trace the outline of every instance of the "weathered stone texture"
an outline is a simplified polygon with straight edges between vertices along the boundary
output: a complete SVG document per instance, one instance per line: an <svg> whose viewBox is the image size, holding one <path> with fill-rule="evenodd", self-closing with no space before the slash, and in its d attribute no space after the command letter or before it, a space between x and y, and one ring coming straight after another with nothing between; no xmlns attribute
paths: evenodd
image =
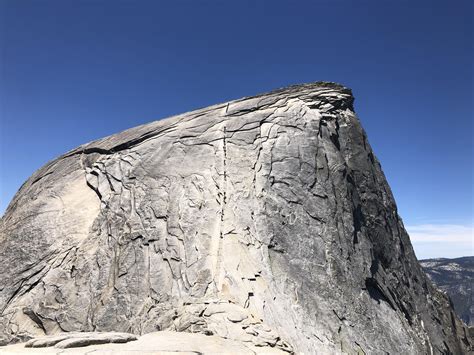
<svg viewBox="0 0 474 355"><path fill-rule="evenodd" d="M353 110L352 91L333 83L315 83L290 87L270 93L217 105L137 127L76 148L41 168L19 190L0 223L0 331L4 342L21 341L36 335L75 331L115 331L142 334L160 330L212 334L257 346L271 346L281 350L309 353L392 354L466 353L471 345L466 329L454 314L448 299L431 285L418 264L380 165Z"/></svg>

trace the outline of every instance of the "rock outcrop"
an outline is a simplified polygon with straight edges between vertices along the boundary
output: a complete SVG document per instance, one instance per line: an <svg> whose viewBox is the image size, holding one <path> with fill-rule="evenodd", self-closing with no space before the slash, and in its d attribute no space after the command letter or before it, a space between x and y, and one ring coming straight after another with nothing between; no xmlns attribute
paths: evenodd
<svg viewBox="0 0 474 355"><path fill-rule="evenodd" d="M431 280L443 291L446 292L452 301L454 309L458 316L469 326L474 326L474 299L473 295L474 275L474 256L469 257L463 257L452 259L442 258L421 260L420 263L423 269Z"/></svg>
<svg viewBox="0 0 474 355"><path fill-rule="evenodd" d="M207 108L146 124L76 148L41 168L20 188L0 222L0 331L4 343L23 341L35 336L80 331L112 331L144 334L161 330L215 335L245 344L296 353L405 354L463 354L472 346L466 329L454 314L447 297L432 286L418 263L380 165L353 110L352 91L337 84L320 82L292 87Z"/></svg>
<svg viewBox="0 0 474 355"><path fill-rule="evenodd" d="M57 336L47 336L32 340L26 343L11 344L0 349L1 355L28 354L37 354L62 355L66 354L83 355L99 355L103 354L112 355L186 355L221 354L255 355L255 353L269 355L284 355L289 353L271 346L252 346L248 343L227 339L214 335L206 335L195 333L161 331L146 334L137 338L130 334L98 333L68 333Z"/></svg>
<svg viewBox="0 0 474 355"><path fill-rule="evenodd" d="M23 346L26 348L37 348L54 347L58 349L64 349L81 347L85 347L93 345L97 345L115 343L126 343L137 339L136 335L125 333L116 333L112 332L106 333L93 332L89 333L85 332L71 332L67 333L64 333L52 336L47 336L30 340Z"/></svg>

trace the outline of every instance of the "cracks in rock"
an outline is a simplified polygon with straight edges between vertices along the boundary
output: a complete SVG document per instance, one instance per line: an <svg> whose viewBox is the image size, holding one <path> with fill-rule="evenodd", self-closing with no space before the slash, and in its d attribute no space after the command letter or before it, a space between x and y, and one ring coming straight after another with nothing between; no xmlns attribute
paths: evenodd
<svg viewBox="0 0 474 355"><path fill-rule="evenodd" d="M220 227L218 239L217 243L216 260L216 264L214 272L213 282L214 286L214 292L218 294L219 288L219 281L222 265L222 253L224 233L224 224L225 212L227 201L227 144L227 133L225 125L223 128L222 147L223 151L222 156L222 189L214 179L214 182L218 190L218 197L221 197L218 201L221 207L220 216Z"/></svg>
<svg viewBox="0 0 474 355"><path fill-rule="evenodd" d="M27 316L42 330L44 334L47 334L47 332L42 320L41 319L32 309L28 308L23 308L23 313Z"/></svg>
<svg viewBox="0 0 474 355"><path fill-rule="evenodd" d="M273 235L270 240L268 244L268 249L274 252L278 253L283 254L286 252L284 248L277 242L275 236Z"/></svg>
<svg viewBox="0 0 474 355"><path fill-rule="evenodd" d="M353 236L353 244L358 244L359 240L358 239L358 233L361 231L363 223L363 216L360 203L354 208L355 207L352 208L353 220L353 225L354 229Z"/></svg>
<svg viewBox="0 0 474 355"><path fill-rule="evenodd" d="M340 322L343 322L347 320L345 316L341 316L336 312L337 311L333 309L332 312L333 310L333 312L336 316Z"/></svg>
<svg viewBox="0 0 474 355"><path fill-rule="evenodd" d="M96 265L89 265L99 274L99 285L89 283L90 300L87 315L87 321L91 329L96 329L103 320L98 318L98 309L103 308L107 309L110 302L115 302L114 295L118 290L123 281L118 281L131 275L130 271L135 266L122 263L122 253L133 253L135 262L139 257L138 252L134 246L127 246L137 240L148 249L143 252L148 258L147 264L148 275L150 274L149 245L152 240L146 233L147 228L144 224L143 217L138 209L136 193L145 193L136 186L138 181L131 174L136 166L141 166L139 161L140 155L135 151L128 154L117 154L118 165L110 164L109 157L96 162L90 167L82 166L86 174L87 185L96 193L101 203L101 210L98 219L100 225L95 232L99 240L99 245L106 248L107 259L105 263L98 253L94 259ZM156 216L156 211L151 210L159 220L163 216ZM138 298L138 294L131 292L134 298ZM75 274L71 268L71 278ZM138 287L135 292L140 292ZM126 205L122 201L127 201Z"/></svg>
<svg viewBox="0 0 474 355"><path fill-rule="evenodd" d="M247 294L247 298L245 302L244 301L244 306L242 307L246 308L249 308L250 304L251 297L255 296L254 295L254 292L248 292Z"/></svg>
<svg viewBox="0 0 474 355"><path fill-rule="evenodd" d="M23 272L30 270L44 261L45 265L38 270L27 276L21 278L21 280L17 281L18 286L11 296L9 297L0 313L2 315L15 298L21 297L29 292L33 289L40 283L51 267L49 263L57 254L56 252L52 252L45 257L39 262L33 265L26 268ZM35 276L39 278L30 284L27 283L35 277Z"/></svg>
<svg viewBox="0 0 474 355"><path fill-rule="evenodd" d="M61 158L65 158L77 155L86 154L98 153L104 155L111 155L124 150L132 148L142 143L147 140L157 138L162 135L174 131L178 124L172 124L160 130L153 130L145 133L137 137L116 145L110 148L92 147L86 147L73 151L70 153L62 156Z"/></svg>
<svg viewBox="0 0 474 355"><path fill-rule="evenodd" d="M341 149L339 138L339 122L337 117L334 122L335 122L335 134L330 133L330 138L331 140L338 150L342 150Z"/></svg>
<svg viewBox="0 0 474 355"><path fill-rule="evenodd" d="M74 251L75 254L79 248L77 246L73 246L63 251L62 252L63 256L57 265L55 265L58 259L57 259L52 263L52 267L54 268L58 268L62 266L67 257L70 255L71 251L75 250Z"/></svg>
<svg viewBox="0 0 474 355"><path fill-rule="evenodd" d="M226 132L226 128L224 125L223 134L223 187L224 185L223 194L223 202L221 216L221 222L225 221L224 220L224 217L225 207L227 200L226 189L227 191L226 185L227 187L227 145Z"/></svg>
<svg viewBox="0 0 474 355"><path fill-rule="evenodd" d="M50 171L38 177L31 182L30 187L32 186L47 176L53 174L54 171Z"/></svg>
<svg viewBox="0 0 474 355"><path fill-rule="evenodd" d="M262 136L262 126L267 118L262 119L264 120L260 120L257 134L252 144L254 147L256 143L257 145L257 154L255 161L252 166L253 174L253 178L252 180L253 190L256 196L260 195L257 192L256 186L257 174L262 168L262 164L261 163L258 169L258 171L256 168L260 158L260 156L263 150L263 143L269 140L269 136ZM264 137L265 139L266 140L262 141ZM271 128L270 127L269 134L271 130ZM271 127L273 127L273 123ZM253 217L253 213L252 211L252 215Z"/></svg>
<svg viewBox="0 0 474 355"><path fill-rule="evenodd" d="M21 273L25 273L27 271L32 269L40 264L44 261L47 262L54 257L57 253L58 252L52 251L44 256L37 261L27 266L19 272ZM29 276L30 278L36 274L36 273Z"/></svg>
<svg viewBox="0 0 474 355"><path fill-rule="evenodd" d="M98 172L94 170L90 170L88 173L86 170L86 184L95 192L98 197L101 202L103 200L102 195L99 190L98 188L99 182L99 174ZM89 174L96 177L97 182L97 186L93 184L93 183L90 178L88 178Z"/></svg>
<svg viewBox="0 0 474 355"><path fill-rule="evenodd" d="M411 309L412 310L408 310L403 300L403 296L401 295L395 294L396 292L392 291L389 287L388 289L389 293L393 302L402 313L408 322L410 326L413 326L413 319L412 314L416 314L415 310ZM393 306L391 307L395 309ZM408 306L410 309L411 307Z"/></svg>
<svg viewBox="0 0 474 355"><path fill-rule="evenodd" d="M325 92L319 92L311 97L303 98L308 102L307 106L311 109L316 109L320 110L324 113L330 114L336 111L344 111L348 109L354 111L353 105L354 99L350 91L343 91L337 92L333 90L329 90Z"/></svg>
<svg viewBox="0 0 474 355"><path fill-rule="evenodd" d="M304 210L310 218L314 219L315 220L320 223L326 223L326 222L323 218L313 215L310 213L305 209Z"/></svg>
<svg viewBox="0 0 474 355"><path fill-rule="evenodd" d="M365 288L369 294L370 297L380 304L380 301L383 301L387 303L393 310L396 310L395 306L390 296L387 295L383 289L383 288L379 283L376 278L372 277L368 278L366 278L365 283Z"/></svg>
<svg viewBox="0 0 474 355"><path fill-rule="evenodd" d="M261 125L265 120L265 118L259 121L255 121L247 122L235 129L230 130L226 130L227 133L229 133L231 134L227 136L227 139L231 138L237 133L252 131L261 126ZM243 128L247 126L251 126L247 128Z"/></svg>
<svg viewBox="0 0 474 355"><path fill-rule="evenodd" d="M323 114L319 122L318 131L318 137L323 138L323 132L322 127L326 127L329 135L329 138L339 152L341 149L339 132L340 128L339 121L340 118L338 114L333 115ZM329 131L329 123L334 123L334 127ZM331 132L332 129L335 132Z"/></svg>
<svg viewBox="0 0 474 355"><path fill-rule="evenodd" d="M231 113L229 114L226 110L226 116L229 117L236 117L241 116L260 110L265 110L263 109L273 106L270 104L266 104L268 105L257 106L259 105L249 108L242 109Z"/></svg>
<svg viewBox="0 0 474 355"><path fill-rule="evenodd" d="M204 142L194 142L187 144L183 142L179 141L174 142L171 144L179 144L188 147L193 147L203 145L211 146L210 147L214 148L216 147L212 144L211 143L222 140L222 138L218 138Z"/></svg>

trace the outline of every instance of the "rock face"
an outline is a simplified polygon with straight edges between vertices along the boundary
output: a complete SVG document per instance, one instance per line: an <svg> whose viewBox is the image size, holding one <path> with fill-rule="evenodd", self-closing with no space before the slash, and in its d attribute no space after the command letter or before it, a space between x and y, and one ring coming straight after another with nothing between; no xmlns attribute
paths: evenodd
<svg viewBox="0 0 474 355"><path fill-rule="evenodd" d="M472 341L450 306L448 298L431 285L416 259L380 165L353 110L352 91L334 83L315 83L290 87L270 93L217 105L137 127L79 147L42 167L20 188L1 221L0 248L0 330L4 343L26 340L33 336L76 331L112 331L142 334L163 330L211 334L254 346L268 346L284 351L302 353L400 354L467 353Z"/></svg>
<svg viewBox="0 0 474 355"><path fill-rule="evenodd" d="M455 310L459 317L469 326L474 326L474 302L473 295L474 273L474 256L451 259L442 258L421 260L420 264L431 280L442 290L448 294L452 301Z"/></svg>

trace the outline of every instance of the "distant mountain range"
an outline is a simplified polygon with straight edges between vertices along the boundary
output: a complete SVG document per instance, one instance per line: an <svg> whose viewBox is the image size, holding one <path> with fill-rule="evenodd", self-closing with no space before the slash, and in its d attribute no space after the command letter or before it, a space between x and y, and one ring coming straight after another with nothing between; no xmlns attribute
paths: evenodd
<svg viewBox="0 0 474 355"><path fill-rule="evenodd" d="M421 260L420 262L422 267L432 281L442 290L448 294L452 301L456 312L461 319L468 325L474 326L474 302L473 293L474 271L474 255L468 257L464 257L452 259L442 258Z"/></svg>

